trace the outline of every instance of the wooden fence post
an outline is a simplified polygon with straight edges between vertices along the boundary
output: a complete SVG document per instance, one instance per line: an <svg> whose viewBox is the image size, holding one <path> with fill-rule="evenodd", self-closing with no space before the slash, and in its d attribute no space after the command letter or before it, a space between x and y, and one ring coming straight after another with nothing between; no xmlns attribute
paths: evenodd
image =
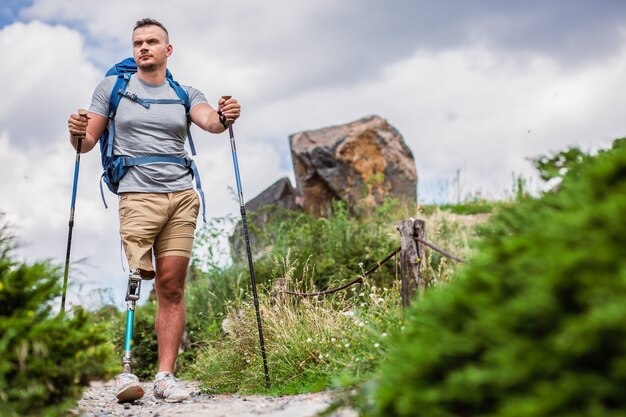
<svg viewBox="0 0 626 417"><path fill-rule="evenodd" d="M427 283L426 276L426 265L426 257L425 246L419 240L415 240L418 256L418 275L417 282L421 294L426 288ZM416 219L414 226L414 237L417 239L426 240L426 225L424 220Z"/></svg>
<svg viewBox="0 0 626 417"><path fill-rule="evenodd" d="M425 289L426 281L420 277L420 269L425 263L425 255L424 246L417 241L416 236L425 240L425 221L411 218L398 223L397 229L400 233L401 243L400 264L402 285L401 290L402 302L404 307L408 306L415 294L417 288L421 292Z"/></svg>
<svg viewBox="0 0 626 417"><path fill-rule="evenodd" d="M271 296L272 294L272 299L271 304L272 306L277 305L281 305L285 303L286 296L285 292L287 288L287 282L286 278L276 278L273 282Z"/></svg>

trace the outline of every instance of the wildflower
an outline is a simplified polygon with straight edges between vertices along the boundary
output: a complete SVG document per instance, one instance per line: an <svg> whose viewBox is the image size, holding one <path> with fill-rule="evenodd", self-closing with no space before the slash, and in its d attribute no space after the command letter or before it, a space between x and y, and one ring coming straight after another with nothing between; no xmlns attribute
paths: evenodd
<svg viewBox="0 0 626 417"><path fill-rule="evenodd" d="M323 360L323 355L320 353L318 357L320 360Z"/></svg>
<svg viewBox="0 0 626 417"><path fill-rule="evenodd" d="M349 348L351 346L349 345L351 344L348 343L344 344L345 349L346 348Z"/></svg>
<svg viewBox="0 0 626 417"><path fill-rule="evenodd" d="M331 342L333 342L333 343L337 340L334 338L335 337L331 338Z"/></svg>
<svg viewBox="0 0 626 417"><path fill-rule="evenodd" d="M359 262L358 265L360 269L362 269L364 264L362 263L364 262Z"/></svg>
<svg viewBox="0 0 626 417"><path fill-rule="evenodd" d="M374 346L375 348L379 348L380 344L379 346L379 343L375 343Z"/></svg>
<svg viewBox="0 0 626 417"><path fill-rule="evenodd" d="M309 343L313 342L312 341L312 339L311 338L307 338L306 342Z"/></svg>
<svg viewBox="0 0 626 417"><path fill-rule="evenodd" d="M386 331L385 333L384 331L381 335L381 337L386 337L387 335Z"/></svg>
<svg viewBox="0 0 626 417"><path fill-rule="evenodd" d="M359 297L364 297L365 293L364 295L364 292L360 292L362 293L359 293Z"/></svg>

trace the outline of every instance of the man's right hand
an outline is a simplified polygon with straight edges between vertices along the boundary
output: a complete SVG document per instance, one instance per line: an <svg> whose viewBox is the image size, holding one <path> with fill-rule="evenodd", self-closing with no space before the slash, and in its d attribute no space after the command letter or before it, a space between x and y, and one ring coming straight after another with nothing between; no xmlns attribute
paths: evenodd
<svg viewBox="0 0 626 417"><path fill-rule="evenodd" d="M70 135L70 142L76 150L79 138L82 138L81 145L81 153L89 152L96 144L99 138L105 130L108 123L108 118L99 115L94 113L89 113L85 110L80 109L77 113L70 115L68 122L68 128Z"/></svg>
<svg viewBox="0 0 626 417"><path fill-rule="evenodd" d="M79 136L80 137L84 137L86 135L89 118L88 114L82 115L77 113L73 113L75 114L71 114L68 120L68 129L71 136L73 146L74 145Z"/></svg>

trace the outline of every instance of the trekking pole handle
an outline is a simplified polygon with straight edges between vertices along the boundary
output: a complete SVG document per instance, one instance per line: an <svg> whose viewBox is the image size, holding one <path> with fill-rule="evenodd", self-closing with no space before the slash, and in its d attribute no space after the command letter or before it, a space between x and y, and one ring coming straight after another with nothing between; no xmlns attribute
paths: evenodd
<svg viewBox="0 0 626 417"><path fill-rule="evenodd" d="M228 119L227 117L226 122L226 124L229 125L233 124L235 120L233 119ZM233 96L228 95L224 95L221 97L225 100L227 100L231 98Z"/></svg>
<svg viewBox="0 0 626 417"><path fill-rule="evenodd" d="M82 135L78 137L77 144L77 149L76 147L77 153L80 153L81 143L83 138L84 140L85 136L86 135ZM87 117L88 115L88 111L84 109L78 109L77 114L82 117Z"/></svg>

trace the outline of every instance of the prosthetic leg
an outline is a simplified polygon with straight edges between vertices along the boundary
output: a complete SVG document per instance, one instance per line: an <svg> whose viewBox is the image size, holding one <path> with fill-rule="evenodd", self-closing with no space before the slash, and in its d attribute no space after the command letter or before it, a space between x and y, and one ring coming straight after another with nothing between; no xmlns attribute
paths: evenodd
<svg viewBox="0 0 626 417"><path fill-rule="evenodd" d="M115 384L116 396L119 402L130 402L140 399L144 394L144 390L137 377L132 373L131 364L132 353L131 355L133 334L135 306L140 296L141 278L139 270L131 270L130 272L126 295L127 311L123 364L123 372L116 377Z"/></svg>
<svg viewBox="0 0 626 417"><path fill-rule="evenodd" d="M126 326L124 350L123 365L123 373L132 373L131 368L131 356L134 322L134 315L136 304L140 297L141 277L138 270L132 270L129 278L127 288L126 299L127 309Z"/></svg>

